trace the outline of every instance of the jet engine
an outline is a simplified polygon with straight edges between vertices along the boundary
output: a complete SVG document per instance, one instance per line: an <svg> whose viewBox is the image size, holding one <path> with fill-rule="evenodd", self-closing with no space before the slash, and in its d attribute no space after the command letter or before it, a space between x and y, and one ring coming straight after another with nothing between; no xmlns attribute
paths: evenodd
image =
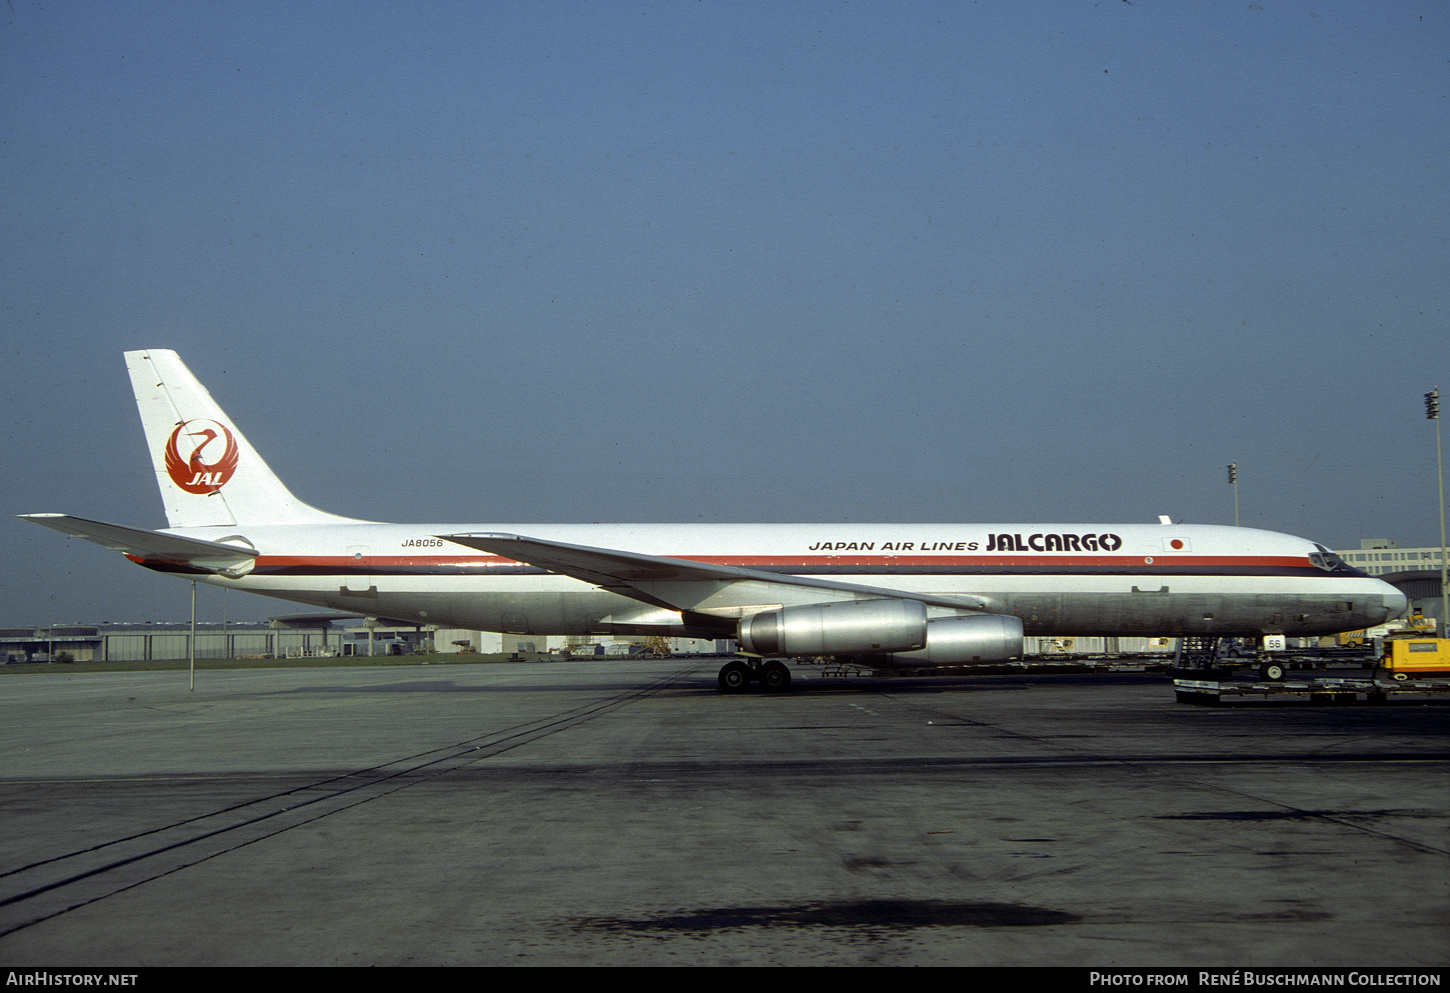
<svg viewBox="0 0 1450 993"><path fill-rule="evenodd" d="M762 612L741 620L738 639L742 650L748 654L796 656L908 652L926 647L928 625L925 606L917 601L889 599L836 602L788 607Z"/></svg>
<svg viewBox="0 0 1450 993"><path fill-rule="evenodd" d="M1023 624L1019 617L990 614L934 618L927 624L927 642L924 649L913 651L893 651L885 654L881 660L887 664L901 666L936 666L1001 661L1021 655L1023 650Z"/></svg>

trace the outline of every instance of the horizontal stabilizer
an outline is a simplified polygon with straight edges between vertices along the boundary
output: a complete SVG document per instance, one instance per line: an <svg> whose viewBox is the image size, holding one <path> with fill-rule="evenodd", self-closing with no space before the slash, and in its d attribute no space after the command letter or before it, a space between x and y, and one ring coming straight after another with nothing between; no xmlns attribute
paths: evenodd
<svg viewBox="0 0 1450 993"><path fill-rule="evenodd" d="M961 610L989 610L991 605L987 598L970 595L943 595L923 594L740 567L556 542L512 534L481 533L438 535L447 540L575 578L634 599L675 610L711 611L775 601L784 602L878 598L917 600L928 605Z"/></svg>
<svg viewBox="0 0 1450 993"><path fill-rule="evenodd" d="M120 552L139 562L183 565L202 571L237 578L250 572L257 554L256 550L246 546L210 541L92 521L63 514L18 515L23 519Z"/></svg>

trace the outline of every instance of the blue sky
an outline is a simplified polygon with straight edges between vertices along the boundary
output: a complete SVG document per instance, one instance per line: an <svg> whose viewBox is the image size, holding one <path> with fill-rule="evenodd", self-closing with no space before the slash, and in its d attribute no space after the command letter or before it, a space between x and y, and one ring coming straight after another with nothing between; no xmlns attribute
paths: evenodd
<svg viewBox="0 0 1450 993"><path fill-rule="evenodd" d="M1233 522L1224 465L1238 461L1242 522L1341 546L1384 535L1407 545L1438 543L1433 432L1420 397L1446 375L1450 161L1450 8L1434 2L925 2L47 3L13 0L0 10L0 291L9 374L2 448L11 513L55 511L154 528L164 524L120 352L136 347L176 348L299 497L331 511L383 521L1153 521ZM0 623L184 617L187 585L136 569L114 554L17 521L0 528ZM288 605L202 590L202 614L263 617Z"/></svg>

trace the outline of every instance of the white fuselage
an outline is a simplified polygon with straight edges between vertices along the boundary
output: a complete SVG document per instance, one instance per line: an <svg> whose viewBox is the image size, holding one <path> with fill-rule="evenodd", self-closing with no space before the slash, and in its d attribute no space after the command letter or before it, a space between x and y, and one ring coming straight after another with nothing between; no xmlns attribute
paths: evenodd
<svg viewBox="0 0 1450 993"><path fill-rule="evenodd" d="M547 540L923 594L972 596L985 601L982 610L1021 617L1026 634L1117 635L1314 635L1367 627L1403 612L1406 598L1394 587L1341 564L1325 565L1310 558L1325 550L1300 538L1259 530L1205 525L941 524L823 524L402 525L359 523L173 528L167 533L255 547L259 553L249 574L234 579L199 573L199 580L325 608L473 629L548 635L615 633L721 634L689 618L578 580L450 542L447 534L510 532ZM182 569L141 561L166 572Z"/></svg>

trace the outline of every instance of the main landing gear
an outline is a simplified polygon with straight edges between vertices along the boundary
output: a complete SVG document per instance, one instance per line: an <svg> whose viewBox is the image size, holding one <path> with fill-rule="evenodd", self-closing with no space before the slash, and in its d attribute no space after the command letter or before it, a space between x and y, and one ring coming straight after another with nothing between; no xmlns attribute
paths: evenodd
<svg viewBox="0 0 1450 993"><path fill-rule="evenodd" d="M766 692L782 692L789 688L791 677L790 669L782 660L773 659L753 664L738 658L724 665L718 674L718 685L724 693L738 693L747 690L752 682L757 682Z"/></svg>

